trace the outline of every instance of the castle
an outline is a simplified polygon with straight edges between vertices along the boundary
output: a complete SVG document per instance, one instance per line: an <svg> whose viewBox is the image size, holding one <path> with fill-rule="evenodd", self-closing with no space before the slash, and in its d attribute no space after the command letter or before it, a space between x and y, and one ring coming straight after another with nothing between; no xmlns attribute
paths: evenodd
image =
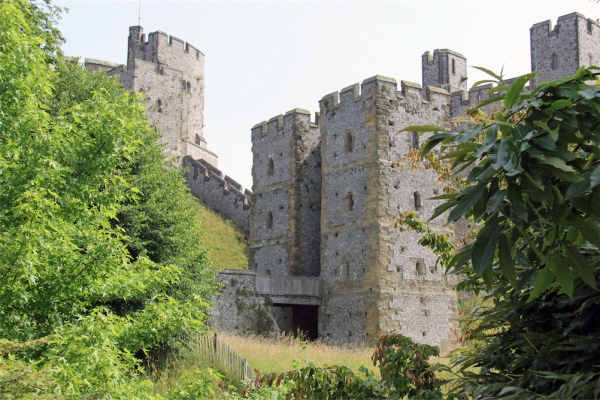
<svg viewBox="0 0 600 400"><path fill-rule="evenodd" d="M402 212L415 211L421 219L428 220L442 200L426 200L443 193L443 183L426 161L415 164L408 157L428 136L398 131L408 126L428 124L451 129L468 108L487 98L490 85L467 91L466 57L447 49L422 54L422 85L378 75L323 97L313 118L307 110L295 109L255 125L251 131L253 159L253 192L247 191L217 169L217 156L207 150L202 133L203 87L203 54L191 46L161 32L152 33L146 42L140 26L130 28L127 67L89 60L90 68L107 68L109 74L118 74L127 89L146 92L149 119L159 128L171 154L180 156L189 168L186 177L192 191L250 232L249 271L222 271L217 279L228 282L213 310L212 324L223 329L239 331L306 331L311 338L321 337L340 342L366 342L388 331L396 331L419 342L440 346L444 352L455 347L459 335L456 286L458 278L435 268L436 255L419 244L419 233L393 226L393 217ZM554 29L550 20L531 26L531 70L541 70L533 84L573 74L579 67L600 63L600 26L579 13L560 16ZM430 222L428 226L457 240L471 226L445 225L443 216Z"/></svg>

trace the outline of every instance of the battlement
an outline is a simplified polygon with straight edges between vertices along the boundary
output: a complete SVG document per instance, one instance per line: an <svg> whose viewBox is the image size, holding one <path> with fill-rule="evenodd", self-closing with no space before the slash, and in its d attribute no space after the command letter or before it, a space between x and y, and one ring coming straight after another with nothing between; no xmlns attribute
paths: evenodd
<svg viewBox="0 0 600 400"><path fill-rule="evenodd" d="M299 108L294 109L289 111L282 115L282 114L273 117L266 121L261 122L252 127L251 130L252 140L258 140L260 137L268 135L270 133L276 133L282 131L286 125L286 121L291 119L292 120L299 116L302 118L307 120L311 127L317 127L318 123L318 113L315 114L315 121L314 123L310 121L311 113L307 110Z"/></svg>
<svg viewBox="0 0 600 400"><path fill-rule="evenodd" d="M422 78L423 86L433 86L443 88L449 92L453 92L467 89L466 84L467 75L466 70L466 58L461 54L449 49L435 49L432 55L428 50L422 56Z"/></svg>
<svg viewBox="0 0 600 400"><path fill-rule="evenodd" d="M428 65L432 65L436 63L439 59L438 57L444 54L451 54L459 58L461 58L466 60L466 57L460 53L457 52L449 49L434 49L433 54L428 51L425 52L422 56L422 58L423 62L427 62Z"/></svg>
<svg viewBox="0 0 600 400"><path fill-rule="evenodd" d="M189 168L185 175L187 183L193 194L205 202L225 216L231 219L244 229L249 230L249 224L250 208L252 197L252 192L248 190L243 189L242 185L229 176L224 177L222 172L204 160L195 160L189 156L183 158L183 166Z"/></svg>
<svg viewBox="0 0 600 400"><path fill-rule="evenodd" d="M131 62L132 54L135 59L139 59L158 64L167 64L173 63L174 58L184 57L202 62L204 58L204 54L198 49L190 43L161 31L157 31L149 33L146 41L146 36L143 32L143 28L139 26L133 26L129 28L130 32L129 40L130 44L130 55L127 60Z"/></svg>
<svg viewBox="0 0 600 400"><path fill-rule="evenodd" d="M393 78L377 75L366 79L360 84L356 83L345 88L338 92L330 93L324 96L319 102L321 109L327 114L339 108L345 104L371 99L376 94L378 90L385 90L391 93L395 93L397 98L401 99L409 97L416 97L425 103L431 102L433 97L439 95L450 96L449 92L441 88L428 86L424 90L420 84L404 80L400 81L401 90L399 92L397 81ZM379 87L387 87L387 89L376 89Z"/></svg>
<svg viewBox="0 0 600 400"><path fill-rule="evenodd" d="M557 18L557 23L553 28L551 19L534 24L529 30L547 34L549 36L559 35L561 31L561 27L564 26L565 22L573 18L581 18L587 22L587 28L590 33L595 29L600 29L600 28L594 20L586 17L578 12L574 12L569 14L564 15Z"/></svg>

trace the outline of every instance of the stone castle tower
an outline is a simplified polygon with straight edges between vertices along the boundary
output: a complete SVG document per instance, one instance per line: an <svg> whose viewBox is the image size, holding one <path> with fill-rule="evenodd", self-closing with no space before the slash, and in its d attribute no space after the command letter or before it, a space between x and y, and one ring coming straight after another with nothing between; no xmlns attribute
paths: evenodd
<svg viewBox="0 0 600 400"><path fill-rule="evenodd" d="M142 92L146 97L145 102L150 123L161 132L160 142L165 143L167 152L172 156L181 158L186 156L205 160L214 166L218 167L218 156L207 149L207 143L203 135L204 107L204 54L189 43L160 31L149 33L147 40L141 26L132 26L129 30L127 64L108 70L107 75L117 75L125 88L137 92Z"/></svg>
<svg viewBox="0 0 600 400"><path fill-rule="evenodd" d="M595 21L575 12L558 18L557 23L553 28L550 20L534 24L530 30L531 44L531 65L532 71L541 70L534 83L554 80L574 74L579 67L583 66L600 65L600 28Z"/></svg>
<svg viewBox="0 0 600 400"><path fill-rule="evenodd" d="M283 331L308 330L309 336L329 338L339 342L366 342L385 332L396 331L419 342L440 346L444 352L454 347L459 335L456 286L458 278L435 268L436 257L432 251L418 244L420 235L413 230L392 227L393 217L401 212L415 211L421 219L428 220L441 201L426 200L443 193L443 183L426 161L416 163L409 157L426 138L414 132L397 133L407 126L428 124L450 129L457 126L456 117L488 97L489 85L468 92L465 56L445 48L422 56L422 85L377 75L320 99L316 122L312 124L309 111L296 109L257 125L252 129L254 194L250 226L250 268L254 274L256 294L272 298L271 314L278 327ZM541 70L539 82L574 73L579 66L600 62L600 29L595 22L575 13L558 18L558 26L551 31L549 21L531 27L532 68ZM431 228L458 240L458 227L445 225L445 217L429 222ZM230 327L229 321L219 321L222 327Z"/></svg>
<svg viewBox="0 0 600 400"><path fill-rule="evenodd" d="M147 39L141 26L131 26L129 30L126 65L93 59L85 59L85 66L91 71L101 71L110 76L117 76L126 89L145 95L146 113L150 123L160 134L159 142L165 144L165 152L188 170L186 179L192 193L245 229L249 229L250 204L252 192L243 189L241 185L232 178L223 174L218 168L218 158L216 154L207 149L207 143L203 133L204 109L204 54L189 43L160 31L150 33Z"/></svg>

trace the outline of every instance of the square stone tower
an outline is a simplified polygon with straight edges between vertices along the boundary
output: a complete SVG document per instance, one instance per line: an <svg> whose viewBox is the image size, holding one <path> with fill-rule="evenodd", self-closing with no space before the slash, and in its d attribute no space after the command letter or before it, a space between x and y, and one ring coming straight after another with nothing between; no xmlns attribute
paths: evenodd
<svg viewBox="0 0 600 400"><path fill-rule="evenodd" d="M392 227L394 216L401 212L413 210L427 221L440 201L424 201L442 192L443 187L436 172L428 168L426 163L413 164L408 155L416 150L423 139L415 133L396 133L409 125L428 124L449 128L450 116L450 94L445 90L433 87L423 90L417 83L403 82L399 93L395 79L376 76L340 91L326 96L320 102L320 124L322 144L323 173L321 228L321 265L322 303L319 314L319 335L343 342L367 341L393 330L421 342L448 349L454 347L458 331L456 315L457 294L454 290L456 281L435 268L436 255L418 243L420 234ZM434 229L451 233L441 219L430 223Z"/></svg>
<svg viewBox="0 0 600 400"><path fill-rule="evenodd" d="M110 70L107 75L118 75L125 88L146 95L145 102L150 123L160 131L161 135L159 142L166 143L166 151L172 156L181 158L188 155L195 159L203 159L218 168L218 156L206 149L206 141L203 136L204 90L204 54L189 43L160 31L149 33L147 42L141 26L132 26L129 30L127 65Z"/></svg>
<svg viewBox="0 0 600 400"><path fill-rule="evenodd" d="M252 127L253 177L253 206L250 219L250 269L254 269L257 274L291 276L319 277L320 272L320 252L319 218L321 206L321 160L318 126L310 122L310 112L300 109L296 109Z"/></svg>
<svg viewBox="0 0 600 400"><path fill-rule="evenodd" d="M466 66L467 68L466 58L461 54L448 49L435 49L433 55L428 51L422 55L422 77L423 87L432 86L441 88L451 93L463 90L467 90L467 75Z"/></svg>
<svg viewBox="0 0 600 400"><path fill-rule="evenodd" d="M595 21L575 12L558 18L554 29L550 20L534 24L530 29L531 53L531 65L532 71L541 70L534 83L556 80L566 76L573 75L580 66L600 65L600 28Z"/></svg>

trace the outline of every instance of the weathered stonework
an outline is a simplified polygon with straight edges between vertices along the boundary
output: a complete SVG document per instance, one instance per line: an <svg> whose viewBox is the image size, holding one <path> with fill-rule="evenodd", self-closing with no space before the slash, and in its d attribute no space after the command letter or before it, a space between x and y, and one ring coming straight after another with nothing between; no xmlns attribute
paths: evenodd
<svg viewBox="0 0 600 400"><path fill-rule="evenodd" d="M216 154L208 150L203 135L204 89L204 54L190 44L160 31L150 33L147 40L140 25L129 28L127 65L118 64L89 58L85 60L85 67L93 72L102 71L111 76L118 76L120 81L126 89L145 94L144 101L149 122L161 133L159 142L165 144L165 151L187 170L185 178L193 194L246 230L249 230L249 222L251 193L230 177L224 176L218 169L218 158Z"/></svg>
<svg viewBox="0 0 600 400"><path fill-rule="evenodd" d="M531 61L532 71L541 70L535 82L542 82L554 80L573 74L580 66L600 65L600 48L598 44L600 40L600 28L595 21L575 12L558 18L556 26L553 28L550 20L534 24L530 30L531 50Z"/></svg>
<svg viewBox="0 0 600 400"><path fill-rule="evenodd" d="M413 125L434 125L446 129L456 129L465 123L460 118L466 110L489 98L490 84L467 92L465 56L446 49L422 55L423 86L402 80L400 89L393 78L376 76L323 97L319 103L318 127L309 123L309 112L297 109L257 125L252 129L254 194L250 222L251 268L264 279L269 276L290 279L295 276L319 277L318 299L315 290L297 290L296 294L279 293L279 299L272 309L276 325L284 332L300 327L319 331L317 336L344 343L367 342L386 332L397 331L419 342L439 346L444 353L458 346L459 328L457 314L458 293L454 290L460 278L436 269L436 254L418 243L420 235L414 231L392 226L393 217L401 212L415 211L421 219L428 220L442 201L429 199L443 193L443 183L426 162L415 162L409 157L429 135L398 131ZM557 28L550 30L548 22L532 27L532 57L545 62L536 64L542 71L541 80L556 79L596 60L600 30L576 12L559 18ZM447 226L443 215L427 224L435 231L447 234L455 243L471 228L468 220ZM318 216L306 210L307 202L321 210ZM303 142L305 151L298 151L298 137ZM559 55L557 64L549 64L555 54ZM321 262L314 260L318 248Z"/></svg>
<svg viewBox="0 0 600 400"><path fill-rule="evenodd" d="M248 190L244 191L241 185L228 176L223 177L222 172L203 159L195 160L190 156L186 156L183 160L183 165L186 169L185 178L188 186L193 194L211 206L211 207L232 220L239 226L248 231L249 227L250 205L252 193Z"/></svg>

